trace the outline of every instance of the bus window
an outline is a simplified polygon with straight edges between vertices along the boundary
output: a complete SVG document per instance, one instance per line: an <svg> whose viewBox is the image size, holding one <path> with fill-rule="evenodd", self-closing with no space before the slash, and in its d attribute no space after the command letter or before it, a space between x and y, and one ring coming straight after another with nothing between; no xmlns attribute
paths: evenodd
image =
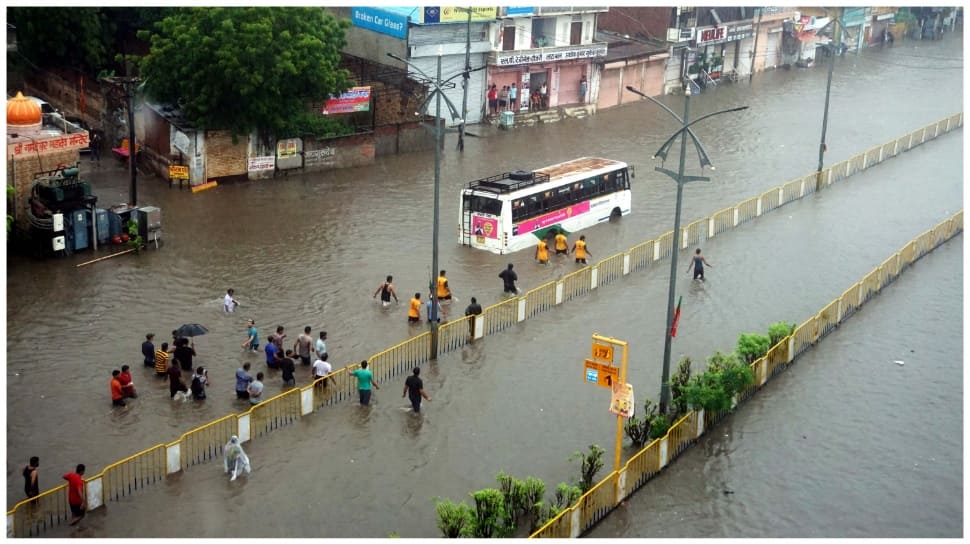
<svg viewBox="0 0 970 545"><path fill-rule="evenodd" d="M628 179L627 172L625 169L617 172L617 181L618 189L626 190L631 188Z"/></svg>
<svg viewBox="0 0 970 545"><path fill-rule="evenodd" d="M501 214L502 204L500 200L492 198L480 196L471 196L470 198L466 198L466 205L470 211L498 216Z"/></svg>
<svg viewBox="0 0 970 545"><path fill-rule="evenodd" d="M531 217L540 214L542 211L541 201L539 199L537 195L531 195L526 198L527 213L526 217Z"/></svg>
<svg viewBox="0 0 970 545"><path fill-rule="evenodd" d="M599 192L599 188L597 182L597 178L593 177L586 180L585 182L586 188L584 192L585 196L591 197L596 196Z"/></svg>
<svg viewBox="0 0 970 545"><path fill-rule="evenodd" d="M603 193L612 193L615 189L614 182L615 184L615 178L612 174L608 173L603 175L603 181L601 189Z"/></svg>

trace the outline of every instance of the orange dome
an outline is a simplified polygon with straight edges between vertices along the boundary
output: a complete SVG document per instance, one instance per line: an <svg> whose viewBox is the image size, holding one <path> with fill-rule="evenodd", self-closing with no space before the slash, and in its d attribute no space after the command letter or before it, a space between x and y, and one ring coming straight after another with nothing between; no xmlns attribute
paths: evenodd
<svg viewBox="0 0 970 545"><path fill-rule="evenodd" d="M22 92L18 91L16 97L8 100L7 109L7 124L23 126L37 124L42 122L42 115L40 107L32 100L22 95Z"/></svg>

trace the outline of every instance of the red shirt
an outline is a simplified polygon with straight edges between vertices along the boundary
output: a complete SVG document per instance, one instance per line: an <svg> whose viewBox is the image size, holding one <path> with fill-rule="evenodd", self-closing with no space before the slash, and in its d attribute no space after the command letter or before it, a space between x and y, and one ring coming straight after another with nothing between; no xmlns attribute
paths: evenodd
<svg viewBox="0 0 970 545"><path fill-rule="evenodd" d="M497 98L497 92L494 88L490 88L487 94L487 98L490 100L493 100Z"/></svg>
<svg viewBox="0 0 970 545"><path fill-rule="evenodd" d="M120 383L123 390L132 389L132 380L131 376L130 371L124 371L117 377Z"/></svg>
<svg viewBox="0 0 970 545"><path fill-rule="evenodd" d="M83 477L75 472L71 472L63 475L63 479L68 480L69 500L70 504L78 505L82 503L82 493L84 485Z"/></svg>
<svg viewBox="0 0 970 545"><path fill-rule="evenodd" d="M116 378L112 378L110 383L111 395L113 401L118 400L123 398L121 382Z"/></svg>

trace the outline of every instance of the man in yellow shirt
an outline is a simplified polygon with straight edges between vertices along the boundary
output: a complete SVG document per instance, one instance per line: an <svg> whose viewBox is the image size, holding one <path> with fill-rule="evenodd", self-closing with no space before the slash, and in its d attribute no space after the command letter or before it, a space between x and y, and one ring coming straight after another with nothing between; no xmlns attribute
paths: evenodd
<svg viewBox="0 0 970 545"><path fill-rule="evenodd" d="M541 264L548 264L548 251L547 244L544 239L539 239L536 249L535 255L535 259Z"/></svg>
<svg viewBox="0 0 970 545"><path fill-rule="evenodd" d="M575 256L575 262L585 264L587 263L587 256L592 257L591 251L590 253L586 247L585 236L586 235L582 235L578 241L573 245L572 251Z"/></svg>
<svg viewBox="0 0 970 545"><path fill-rule="evenodd" d="M567 256L569 252L568 242L566 236L562 230L558 230L558 231L555 237L555 249L556 255L562 254Z"/></svg>
<svg viewBox="0 0 970 545"><path fill-rule="evenodd" d="M450 288L449 288L445 270L441 270L438 278L437 279L437 296L439 300L451 300L452 296Z"/></svg>
<svg viewBox="0 0 970 545"><path fill-rule="evenodd" d="M420 309L421 307L420 292L416 292L413 297L410 301L410 305L408 313L408 323L418 323L420 320Z"/></svg>
<svg viewBox="0 0 970 545"><path fill-rule="evenodd" d="M169 355L168 352L169 343L162 343L161 348L155 351L155 367L156 375L161 376L167 375Z"/></svg>

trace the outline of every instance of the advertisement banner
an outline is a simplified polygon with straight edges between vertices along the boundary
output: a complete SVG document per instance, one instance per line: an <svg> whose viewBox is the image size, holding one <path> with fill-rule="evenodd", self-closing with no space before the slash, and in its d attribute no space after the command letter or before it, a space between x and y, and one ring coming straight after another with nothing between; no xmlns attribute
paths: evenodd
<svg viewBox="0 0 970 545"><path fill-rule="evenodd" d="M585 47L576 47L569 49L555 49L551 50L537 49L527 53L518 53L510 52L497 54L496 61L497 66L512 66L516 65L579 59L586 58L603 57L607 55L608 48L606 44L598 44Z"/></svg>
<svg viewBox="0 0 970 545"><path fill-rule="evenodd" d="M264 156L262 157L249 157L248 162L248 169L250 172L270 170L275 169L275 156Z"/></svg>
<svg viewBox="0 0 970 545"><path fill-rule="evenodd" d="M472 224L473 234L478 237L483 237L493 239L497 239L498 229L498 221L493 218L484 217L472 214Z"/></svg>
<svg viewBox="0 0 970 545"><path fill-rule="evenodd" d="M612 389L611 402L609 411L614 414L626 418L630 418L634 416L635 410L635 401L633 388L631 384L626 384L614 383Z"/></svg>
<svg viewBox="0 0 970 545"><path fill-rule="evenodd" d="M382 10L378 8L370 7L352 7L351 19L354 26L358 26L376 32L392 36L401 39L406 38L407 32L407 18L402 15Z"/></svg>
<svg viewBox="0 0 970 545"><path fill-rule="evenodd" d="M423 18L422 22L426 24L449 23L463 23L468 21L468 15L465 7L457 7L449 6L445 7L433 6L428 6L423 8ZM472 8L472 22L481 21L493 20L497 18L497 7L476 6Z"/></svg>
<svg viewBox="0 0 970 545"><path fill-rule="evenodd" d="M370 86L364 86L362 87L353 87L338 97L328 99L324 105L322 111L322 115L328 115L369 111L370 107Z"/></svg>
<svg viewBox="0 0 970 545"><path fill-rule="evenodd" d="M513 235L520 235L536 231L563 221L577 215L585 213L590 210L590 203L587 201L563 209L530 219L520 223L513 225Z"/></svg>
<svg viewBox="0 0 970 545"><path fill-rule="evenodd" d="M291 157L297 154L298 150L298 144L297 139L291 139L280 140L277 144L277 157L283 159Z"/></svg>

